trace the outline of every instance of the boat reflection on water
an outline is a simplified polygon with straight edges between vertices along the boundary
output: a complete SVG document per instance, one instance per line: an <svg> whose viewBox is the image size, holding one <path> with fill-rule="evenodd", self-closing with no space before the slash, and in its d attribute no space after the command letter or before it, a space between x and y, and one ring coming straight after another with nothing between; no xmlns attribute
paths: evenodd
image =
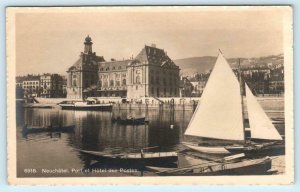
<svg viewBox="0 0 300 192"><path fill-rule="evenodd" d="M123 110L113 110L112 112L98 111L74 111L55 109L47 109L17 108L17 167L18 177L29 177L46 176L42 174L24 174L23 168L34 167L41 171L42 168L53 169L58 167L67 169L74 168L88 170L107 170L111 169L120 171L112 173L95 172L79 173L58 174L46 175L50 177L75 176L125 176L129 173L136 176L143 175L154 175L154 172L145 171L143 164L133 164L116 162L104 160L96 160L88 155L79 152L78 149L92 151L96 151L111 154L139 153L144 148L149 148L143 152L162 152L179 151L185 149L180 143L184 138L183 134L189 122L192 115L192 111L149 110L145 115L145 111L137 109L129 111ZM28 134L27 138L22 138L22 127L26 124L30 127L45 127L50 125L57 126L69 126L74 125L74 132L66 133L53 133L52 137L46 132L32 134ZM149 123L140 125L124 125L112 122L111 119L113 114L121 116L131 114L138 116L147 116ZM158 167L183 167L198 161L207 161L217 157L209 157L205 154L200 158L194 158L185 154L180 154L177 162L171 162L167 164L154 165ZM276 125L280 131L285 129L283 125ZM122 173L119 169L127 169ZM278 117L282 117L281 113Z"/></svg>
<svg viewBox="0 0 300 192"><path fill-rule="evenodd" d="M55 109L47 109L19 108L17 113L18 129L17 135L18 147L18 171L20 176L31 176L23 174L23 169L28 166L48 168L54 168L58 166L68 168L70 163L72 167L81 168L93 167L108 168L125 167L132 168L141 167L137 164L130 164L96 161L85 154L80 153L77 149L93 151L97 151L109 154L126 153L138 153L144 148L150 148L143 150L146 152L166 152L175 151L181 148L179 144L182 137L183 130L187 125L192 114L192 111L176 111L171 112L167 110L149 110L145 115L145 111L137 109L129 111L123 110L116 110L112 112L100 111L74 111ZM55 132L52 139L47 132L42 132L34 134L28 134L28 138L22 138L22 127L26 124L30 127L46 127L50 125L57 126L67 126L74 125L74 133L60 133L61 137L56 137ZM119 115L133 114L137 116L146 116L150 123L139 125L125 125L111 122L113 113ZM169 165L162 164L161 166L177 166L176 162ZM56 177L61 175L52 175Z"/></svg>

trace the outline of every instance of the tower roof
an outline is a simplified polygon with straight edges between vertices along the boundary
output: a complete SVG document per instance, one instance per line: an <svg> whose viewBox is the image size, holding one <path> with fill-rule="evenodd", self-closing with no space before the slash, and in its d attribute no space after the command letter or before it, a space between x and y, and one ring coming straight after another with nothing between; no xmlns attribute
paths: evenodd
<svg viewBox="0 0 300 192"><path fill-rule="evenodd" d="M90 36L89 35L85 38L85 42L91 42L92 40Z"/></svg>

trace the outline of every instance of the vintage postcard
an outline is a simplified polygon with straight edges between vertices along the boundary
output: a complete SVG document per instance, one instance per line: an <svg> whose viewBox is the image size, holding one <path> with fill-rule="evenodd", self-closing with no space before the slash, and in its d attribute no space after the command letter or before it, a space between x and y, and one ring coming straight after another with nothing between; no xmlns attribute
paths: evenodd
<svg viewBox="0 0 300 192"><path fill-rule="evenodd" d="M164 185L168 184L253 185L292 184L294 180L293 89L292 10L291 6L156 6L110 7L8 7L6 11L7 21L7 138L8 183L18 185L54 185L58 184L79 185L85 184L92 185L138 185L143 184Z"/></svg>

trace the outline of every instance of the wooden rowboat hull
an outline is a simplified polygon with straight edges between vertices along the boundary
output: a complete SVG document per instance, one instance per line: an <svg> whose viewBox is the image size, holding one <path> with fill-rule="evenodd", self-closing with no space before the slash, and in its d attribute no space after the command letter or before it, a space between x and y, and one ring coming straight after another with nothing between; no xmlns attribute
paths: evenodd
<svg viewBox="0 0 300 192"><path fill-rule="evenodd" d="M272 160L268 157L265 158L253 160L246 160L239 162L222 164L224 163L213 164L208 166L204 166L190 169L189 170L185 169L184 171L173 171L176 169L167 168L155 167L147 166L148 169L156 172L156 174L160 175L164 175L166 176L171 175L200 176L221 175L258 175L267 174L267 171L271 169L272 164Z"/></svg>
<svg viewBox="0 0 300 192"><path fill-rule="evenodd" d="M156 164L156 165L169 163L176 162L177 162L178 158L178 156L176 152L162 152L161 155L157 153L144 153L142 156L141 153L123 154L112 155L100 152L95 151L77 150L84 154L96 160L106 162L118 164L127 164L132 165L137 163L148 164Z"/></svg>

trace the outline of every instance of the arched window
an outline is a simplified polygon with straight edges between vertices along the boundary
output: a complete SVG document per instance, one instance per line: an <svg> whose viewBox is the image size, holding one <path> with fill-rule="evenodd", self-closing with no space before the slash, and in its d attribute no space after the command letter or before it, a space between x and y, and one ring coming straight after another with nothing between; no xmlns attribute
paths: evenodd
<svg viewBox="0 0 300 192"><path fill-rule="evenodd" d="M76 80L73 80L72 86L78 86L76 84Z"/></svg>
<svg viewBox="0 0 300 192"><path fill-rule="evenodd" d="M114 86L114 81L112 80L110 80L110 86Z"/></svg>
<svg viewBox="0 0 300 192"><path fill-rule="evenodd" d="M126 84L126 79L123 79L122 84L123 85L125 86Z"/></svg>
<svg viewBox="0 0 300 192"><path fill-rule="evenodd" d="M107 87L108 85L108 81L106 79L104 82L104 87Z"/></svg>

